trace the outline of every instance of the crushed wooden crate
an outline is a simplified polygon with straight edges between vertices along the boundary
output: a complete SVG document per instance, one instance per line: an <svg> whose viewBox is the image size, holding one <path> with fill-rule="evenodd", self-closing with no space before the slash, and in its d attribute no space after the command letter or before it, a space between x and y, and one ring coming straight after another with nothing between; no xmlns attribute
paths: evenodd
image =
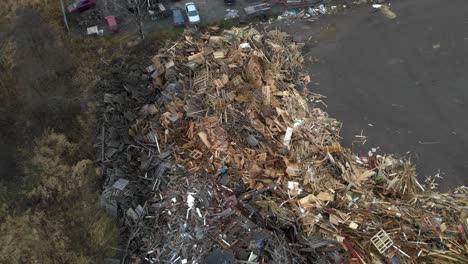
<svg viewBox="0 0 468 264"><path fill-rule="evenodd" d="M385 254L386 251L393 246L393 242L389 236L384 230L380 230L377 234L372 237L371 240L372 243L377 249L381 254Z"/></svg>

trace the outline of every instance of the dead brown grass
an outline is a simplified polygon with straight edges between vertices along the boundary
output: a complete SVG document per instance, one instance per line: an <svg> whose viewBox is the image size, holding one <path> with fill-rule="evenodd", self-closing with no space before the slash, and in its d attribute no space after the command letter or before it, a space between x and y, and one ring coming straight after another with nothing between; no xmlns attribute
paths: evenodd
<svg viewBox="0 0 468 264"><path fill-rule="evenodd" d="M104 211L97 207L99 184L100 179L95 170L94 162L88 159L93 157L93 146L95 139L96 124L94 99L96 81L100 74L98 65L120 55L126 47L125 42L134 36L120 35L109 38L95 38L69 37L64 32L59 2L55 0L6 0L5 9L0 9L0 24L5 23L9 29L14 27L16 12L22 8L30 8L37 10L55 33L57 47L73 51L72 58L77 63L71 83L80 89L80 101L89 101L87 109L79 115L71 117L78 119L77 125L63 134L48 130L36 140L31 150L29 146L23 148L24 170L27 174L21 187L14 191L13 198L0 205L0 263L103 263L103 258L116 252L110 248L118 244L118 233L115 223ZM6 52L2 64L5 68L15 69L15 58L19 55L13 40L0 46ZM5 84L5 88L11 87Z"/></svg>
<svg viewBox="0 0 468 264"><path fill-rule="evenodd" d="M33 185L32 188L24 187L23 203L29 205L26 210L22 210L1 216L2 220L0 226L0 263L101 263L104 257L113 253L110 249L117 241L117 233L114 223L102 210L97 207L97 197L95 193L98 177L95 172L94 163L90 160L84 160L74 161L77 148L76 144L69 142L65 136L52 131L48 131L36 141L32 157L27 169L29 172L28 183Z"/></svg>
<svg viewBox="0 0 468 264"><path fill-rule="evenodd" d="M101 209L97 207L99 184L100 179L93 162L86 158L93 157L95 113L92 101L95 84L99 74L96 70L103 57L110 55L110 50L107 55L105 50L116 44L106 39L96 39L68 38L64 32L60 15L60 6L57 1L43 0L6 0L7 9L0 11L0 25L3 21L6 29L13 29L15 22L15 13L22 8L30 8L37 10L55 33L57 48L65 48L74 52L71 56L77 62L76 71L72 79L75 87L80 87L80 100L90 101L89 106L81 115L71 117L78 119L77 126L66 132L68 136L48 130L35 141L32 149L28 146L23 147L21 157L25 160L24 169L26 174L21 187L15 189L9 200L0 204L0 263L102 263L104 258L116 252L110 248L118 244L118 233L114 221ZM0 67L14 73L18 53L13 37L0 44L2 55ZM15 91L14 85L5 78L0 78L5 84L0 83L3 96L7 94L2 91ZM102 49L102 57L96 55L97 49ZM15 99L16 94L12 93L7 96ZM8 100L2 98L3 102Z"/></svg>
<svg viewBox="0 0 468 264"><path fill-rule="evenodd" d="M0 263L92 263L91 258L67 250L67 246L70 242L64 233L65 227L58 221L52 222L44 212L31 212L29 211L20 216L13 217L9 216L0 227L0 230L3 234L0 243Z"/></svg>
<svg viewBox="0 0 468 264"><path fill-rule="evenodd" d="M0 70L3 74L1 75L3 76L0 80L0 90L2 91L0 94L0 102L8 102L11 98L15 98L17 94L16 89L10 85L9 85L13 76L13 70L16 65L16 45L12 37L8 37L2 42L0 39Z"/></svg>
<svg viewBox="0 0 468 264"><path fill-rule="evenodd" d="M12 37L8 37L2 44L1 42L0 51L0 61L1 65L6 72L7 70L7 73L11 73L12 69L15 67L16 63L15 57L16 55L16 46Z"/></svg>
<svg viewBox="0 0 468 264"><path fill-rule="evenodd" d="M6 23L13 21L16 13L19 9L24 8L30 8L42 12L46 15L50 15L54 12L59 10L60 6L58 1L50 0L2 0L2 7L0 10L0 15L1 19L0 22Z"/></svg>
<svg viewBox="0 0 468 264"><path fill-rule="evenodd" d="M51 0L2 0L2 8L0 8L0 30L6 33L11 31L15 25L17 12L21 9L28 8L38 11L47 22L54 32L58 33L59 36L63 34L63 26L60 21L61 17L60 6L57 1ZM0 79L0 87L1 91L0 96L0 102L8 102L12 98L17 96L16 90L14 88L11 84L13 77L13 70L16 65L17 47L13 37L9 32L4 39L0 39L0 71L3 73Z"/></svg>

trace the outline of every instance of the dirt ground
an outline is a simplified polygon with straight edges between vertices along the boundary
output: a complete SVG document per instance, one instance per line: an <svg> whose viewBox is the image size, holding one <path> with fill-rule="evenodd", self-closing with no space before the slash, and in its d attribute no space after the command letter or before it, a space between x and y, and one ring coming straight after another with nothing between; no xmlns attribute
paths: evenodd
<svg viewBox="0 0 468 264"><path fill-rule="evenodd" d="M446 1L430 0L420 0L402 1L391 1L391 8L399 16L394 20L389 20L380 13L369 13L369 4L350 10L344 15L323 17L315 22L301 21L273 23L270 28L278 27L294 35L297 40L305 41L309 71L312 77L312 84L309 88L328 97L325 101L328 106L326 110L330 115L343 122L342 136L347 147L353 147L358 153L365 154L370 148L379 147L383 152L404 155L409 151L417 164L417 170L423 180L425 175L434 175L440 170L444 179L439 182L444 189L468 183L467 172L468 122L465 117L468 110L468 77L468 18L465 11L468 10L468 2L463 0ZM354 143L361 131L368 137L366 144Z"/></svg>
<svg viewBox="0 0 468 264"><path fill-rule="evenodd" d="M76 63L68 56L67 51L59 47L51 30L36 12L31 10L24 10L17 13L17 18L15 26L5 37L12 36L16 47L15 65L13 78L7 86L15 90L16 96L8 98L6 102L1 102L0 153L0 180L5 180L11 184L21 176L21 158L17 151L21 149L27 149L32 143L33 139L43 133L45 128L52 128L58 131L64 131L70 128L76 120L76 115L81 112L82 102L78 101L79 90L72 78ZM3 81L6 76L1 76Z"/></svg>

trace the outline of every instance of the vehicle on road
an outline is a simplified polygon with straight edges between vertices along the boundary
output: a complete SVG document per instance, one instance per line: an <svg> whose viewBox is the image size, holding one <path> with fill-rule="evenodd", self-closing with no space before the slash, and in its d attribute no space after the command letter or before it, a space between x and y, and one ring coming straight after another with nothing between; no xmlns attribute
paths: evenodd
<svg viewBox="0 0 468 264"><path fill-rule="evenodd" d="M186 3L185 6L189 23L192 24L196 24L200 23L200 18L199 13L194 3L190 2L191 3Z"/></svg>
<svg viewBox="0 0 468 264"><path fill-rule="evenodd" d="M174 26L184 26L185 24L185 18L183 12L180 8L173 8L172 10L173 22Z"/></svg>
<svg viewBox="0 0 468 264"><path fill-rule="evenodd" d="M75 0L72 4L67 7L67 10L69 13L80 12L84 11L91 8L95 7L96 1L97 0Z"/></svg>
<svg viewBox="0 0 468 264"><path fill-rule="evenodd" d="M236 0L224 0L225 5L235 5L236 4Z"/></svg>

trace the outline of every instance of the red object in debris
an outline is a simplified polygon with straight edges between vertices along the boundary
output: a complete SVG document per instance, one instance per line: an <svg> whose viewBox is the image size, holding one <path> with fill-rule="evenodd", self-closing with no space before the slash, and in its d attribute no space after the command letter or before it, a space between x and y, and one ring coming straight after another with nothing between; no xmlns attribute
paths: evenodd
<svg viewBox="0 0 468 264"><path fill-rule="evenodd" d="M349 239L347 238L345 238L343 242L348 249L350 253L353 258L353 259L349 261L351 263L355 263L359 264L363 263L362 259L356 251L352 246L352 245Z"/></svg>
<svg viewBox="0 0 468 264"><path fill-rule="evenodd" d="M117 23L116 18L115 16L106 16L105 18L109 31L113 32L117 32L121 29L120 28Z"/></svg>

